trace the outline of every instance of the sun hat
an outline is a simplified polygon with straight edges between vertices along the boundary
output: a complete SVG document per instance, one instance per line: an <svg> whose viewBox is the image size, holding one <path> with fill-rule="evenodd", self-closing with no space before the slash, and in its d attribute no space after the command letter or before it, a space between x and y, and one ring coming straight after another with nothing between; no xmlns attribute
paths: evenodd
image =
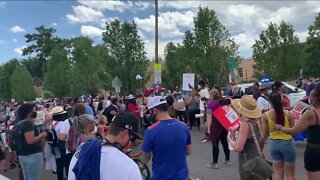
<svg viewBox="0 0 320 180"><path fill-rule="evenodd" d="M58 106L54 107L51 111L52 115L58 115L67 113L67 111L64 111L63 107L61 106Z"/></svg>
<svg viewBox="0 0 320 180"><path fill-rule="evenodd" d="M235 111L244 116L248 118L250 118L254 119L259 118L262 116L262 112L260 108L257 106L257 102L253 97L246 95L245 95L240 98L242 99L233 99L231 102L231 104Z"/></svg>
<svg viewBox="0 0 320 180"><path fill-rule="evenodd" d="M149 111L151 109L162 104L166 104L168 102L161 96L152 96L154 97L150 97L148 100L148 102L147 107Z"/></svg>

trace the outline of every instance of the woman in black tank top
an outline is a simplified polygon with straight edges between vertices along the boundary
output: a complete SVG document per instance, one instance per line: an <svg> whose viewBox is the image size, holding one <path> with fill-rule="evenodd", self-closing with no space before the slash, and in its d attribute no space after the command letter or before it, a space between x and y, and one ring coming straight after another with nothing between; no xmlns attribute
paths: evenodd
<svg viewBox="0 0 320 180"><path fill-rule="evenodd" d="M276 127L283 132L294 135L303 131L307 129L307 146L305 151L304 156L305 169L307 170L308 178L310 180L320 180L320 117L320 85L316 89L311 92L310 99L310 103L312 106L311 110L307 111L303 114L301 118L296 125L292 128L285 128L280 125L276 125Z"/></svg>

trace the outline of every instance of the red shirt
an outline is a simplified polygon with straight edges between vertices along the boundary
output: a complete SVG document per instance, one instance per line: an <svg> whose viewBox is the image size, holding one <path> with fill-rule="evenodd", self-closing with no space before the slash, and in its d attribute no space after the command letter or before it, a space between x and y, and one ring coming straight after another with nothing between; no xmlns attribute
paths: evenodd
<svg viewBox="0 0 320 180"><path fill-rule="evenodd" d="M285 95L283 95L282 98L282 106L285 107L291 107L290 104L290 99Z"/></svg>
<svg viewBox="0 0 320 180"><path fill-rule="evenodd" d="M139 120L140 116L140 110L138 106L131 103L129 103L128 106L128 111L134 113L137 117Z"/></svg>

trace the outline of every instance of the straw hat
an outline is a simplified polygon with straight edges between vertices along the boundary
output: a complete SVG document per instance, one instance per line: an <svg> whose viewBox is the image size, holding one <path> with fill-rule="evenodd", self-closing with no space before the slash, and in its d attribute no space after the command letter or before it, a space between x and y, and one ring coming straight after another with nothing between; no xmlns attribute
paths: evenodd
<svg viewBox="0 0 320 180"><path fill-rule="evenodd" d="M51 112L53 116L54 115L58 115L67 113L67 111L64 111L63 107L61 106L57 106L53 108Z"/></svg>
<svg viewBox="0 0 320 180"><path fill-rule="evenodd" d="M259 87L260 90L269 90L270 89L270 85L263 83L265 84L261 84Z"/></svg>
<svg viewBox="0 0 320 180"><path fill-rule="evenodd" d="M252 118L254 119L259 118L262 116L262 112L260 108L257 105L257 101L252 97L247 95L243 95L241 99L233 99L231 102L232 105L235 111L244 116L248 118Z"/></svg>

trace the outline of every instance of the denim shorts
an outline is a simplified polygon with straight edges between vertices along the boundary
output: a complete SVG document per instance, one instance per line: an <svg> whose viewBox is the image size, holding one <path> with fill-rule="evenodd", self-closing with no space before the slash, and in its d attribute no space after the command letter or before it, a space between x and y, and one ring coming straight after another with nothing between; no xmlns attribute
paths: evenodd
<svg viewBox="0 0 320 180"><path fill-rule="evenodd" d="M296 157L296 151L295 146L293 140L279 140L269 139L269 151L271 155L272 160L278 162L291 163L295 163Z"/></svg>

